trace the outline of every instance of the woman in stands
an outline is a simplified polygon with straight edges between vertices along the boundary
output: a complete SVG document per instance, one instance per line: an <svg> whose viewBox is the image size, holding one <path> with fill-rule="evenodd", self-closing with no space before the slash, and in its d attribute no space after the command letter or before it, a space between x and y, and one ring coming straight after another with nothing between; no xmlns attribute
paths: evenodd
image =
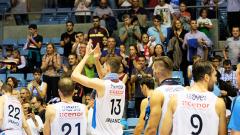
<svg viewBox="0 0 240 135"><path fill-rule="evenodd" d="M56 85L58 82L60 78L60 72L59 72L61 68L61 60L60 55L56 52L55 47L53 43L48 43L46 49L47 52L46 53L43 57L42 60L42 64L41 69L43 72L43 81L47 83L48 84L47 91L47 101L54 97L58 97L58 86Z"/></svg>
<svg viewBox="0 0 240 135"><path fill-rule="evenodd" d="M149 62L148 67L151 67L153 64L154 60L155 60L161 57L161 56L165 56L163 46L161 44L157 44L154 48L153 56L151 56Z"/></svg>
<svg viewBox="0 0 240 135"><path fill-rule="evenodd" d="M12 67L12 71L11 69L12 72L25 73L26 69L26 65L27 61L26 61L25 57L20 55L20 51L18 50L14 50L12 53L12 58L16 61L16 65Z"/></svg>

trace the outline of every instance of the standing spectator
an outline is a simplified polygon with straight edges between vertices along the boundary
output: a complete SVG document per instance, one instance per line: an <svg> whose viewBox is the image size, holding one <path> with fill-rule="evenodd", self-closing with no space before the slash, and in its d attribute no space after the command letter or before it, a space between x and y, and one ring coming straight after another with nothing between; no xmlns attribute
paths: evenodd
<svg viewBox="0 0 240 135"><path fill-rule="evenodd" d="M236 87L237 87L236 78L235 79L236 73L237 72L232 69L231 60L224 60L223 63L224 70L221 72L219 73L221 73L221 77L220 79L226 82L230 85Z"/></svg>
<svg viewBox="0 0 240 135"><path fill-rule="evenodd" d="M142 7L140 7L140 5L139 0L132 0L132 6L129 12L130 16L135 16L137 17L140 24L140 28L142 32L146 32L147 30L147 19L148 13L146 9Z"/></svg>
<svg viewBox="0 0 240 135"><path fill-rule="evenodd" d="M163 44L163 42L165 42L167 35L167 29L163 27L162 28L161 21L162 20L160 15L157 15L153 17L153 26L149 28L148 29L147 33L151 39L153 41L157 44Z"/></svg>
<svg viewBox="0 0 240 135"><path fill-rule="evenodd" d="M108 33L107 29L100 26L100 17L96 16L93 16L93 27L89 29L88 34L88 38L92 40L93 46L95 47L98 42L100 44L100 48L103 49L103 45L102 41L103 37L109 37L109 33Z"/></svg>
<svg viewBox="0 0 240 135"><path fill-rule="evenodd" d="M58 83L60 75L59 71L61 67L61 59L59 54L55 51L55 47L54 44L48 42L46 50L47 51L45 55L43 56L42 60L42 64L41 69L43 72L43 81L47 83L48 84L47 91L47 101L48 101L53 97L58 97L58 88L56 84Z"/></svg>
<svg viewBox="0 0 240 135"><path fill-rule="evenodd" d="M195 55L199 55L205 60L209 59L208 58L208 48L211 48L212 46L212 41L203 33L197 30L197 21L195 20L191 20L191 31L189 32L185 35L183 44L184 48L188 47L187 54L188 52L187 60L190 62L192 62L192 57Z"/></svg>
<svg viewBox="0 0 240 135"><path fill-rule="evenodd" d="M75 38L76 32L74 32L74 23L71 21L67 21L66 23L66 27L67 31L61 35L60 43L61 47L65 48L64 49L64 52L63 57L64 55L63 63L65 63L68 56L71 52L72 47L75 41Z"/></svg>
<svg viewBox="0 0 240 135"><path fill-rule="evenodd" d="M90 10L89 8L91 4L91 0L75 0L74 6L75 8L75 14L76 22L79 23L88 23L90 22L91 14Z"/></svg>
<svg viewBox="0 0 240 135"><path fill-rule="evenodd" d="M101 21L100 20L100 24L102 27L106 27L106 19L111 16L114 16L112 9L108 6L108 0L100 0L99 5L100 6L96 7L93 13L93 16L97 16L99 17Z"/></svg>
<svg viewBox="0 0 240 135"><path fill-rule="evenodd" d="M240 1L238 0L227 0L227 20L229 31L232 30L233 26L235 26L240 27L238 20L239 17L240 19L240 11L239 13L240 9Z"/></svg>
<svg viewBox="0 0 240 135"><path fill-rule="evenodd" d="M179 19L183 25L183 28L188 31L190 31L190 26L191 14L187 11L187 7L186 3L182 2L180 4L180 14Z"/></svg>
<svg viewBox="0 0 240 135"><path fill-rule="evenodd" d="M136 65L131 76L131 83L135 83L135 105L137 117L139 117L140 113L140 106L141 102L144 98L144 96L141 90L140 83L141 79L144 77L152 77L153 73L152 68L146 66L146 58L142 55L138 57L138 60Z"/></svg>
<svg viewBox="0 0 240 135"><path fill-rule="evenodd" d="M148 65L148 67L152 67L153 64L155 60L159 59L161 56L165 56L163 46L161 44L157 44L154 48L153 54L150 58Z"/></svg>
<svg viewBox="0 0 240 135"><path fill-rule="evenodd" d="M11 8L11 12L15 14L14 15L15 21L17 25L28 25L29 21L27 12L30 12L30 1L28 0L11 0L12 7Z"/></svg>
<svg viewBox="0 0 240 135"><path fill-rule="evenodd" d="M42 36L38 34L37 27L37 25L35 24L31 24L28 26L29 34L27 37L27 42L25 47L23 47L28 49L28 65L30 72L32 72L34 68L40 68L41 64L41 56L40 51L42 46L43 38Z"/></svg>
<svg viewBox="0 0 240 135"><path fill-rule="evenodd" d="M236 65L237 65L239 61L240 47L240 28L238 26L234 26L233 28L232 26L232 37L228 38L226 41L225 47L223 51L224 60L225 59L230 59L232 64L234 68L232 69L236 69ZM227 52L228 50L228 54Z"/></svg>
<svg viewBox="0 0 240 135"><path fill-rule="evenodd" d="M159 0L159 5L156 6L154 10L154 14L152 15L160 15L162 20L163 20L162 25L167 28L171 27L171 22L172 24L171 19L172 21L171 17L175 20L174 10L173 10L172 6L166 3L165 4L165 0Z"/></svg>
<svg viewBox="0 0 240 135"><path fill-rule="evenodd" d="M102 54L100 60L103 65L107 60L109 57L115 57L113 56L117 57L120 56L120 49L118 48L116 48L116 41L113 37L109 37L107 42L107 46L108 46L107 50L102 51Z"/></svg>
<svg viewBox="0 0 240 135"><path fill-rule="evenodd" d="M145 33L143 34L142 35L141 41L138 45L138 51L142 53L142 55L143 53L145 57L148 62L149 62L150 56L151 55L150 48L153 48L151 40L149 40L149 38L148 34Z"/></svg>
<svg viewBox="0 0 240 135"><path fill-rule="evenodd" d="M85 42L84 35L84 33L82 32L76 32L75 39L75 41L72 47L71 52L72 53L78 54L77 53L79 52L79 48L81 45L82 44Z"/></svg>
<svg viewBox="0 0 240 135"><path fill-rule="evenodd" d="M27 88L30 90L31 96L39 96L44 99L46 98L47 86L48 86L47 83L46 83L41 80L42 76L42 72L41 69L34 69L33 74L34 79L28 84Z"/></svg>
<svg viewBox="0 0 240 135"><path fill-rule="evenodd" d="M40 116L41 119L44 124L45 120L45 113L46 111L44 107L43 108L43 103L44 101L41 97L38 96L34 97L31 99L32 108L33 106L34 110L33 110L36 115Z"/></svg>
<svg viewBox="0 0 240 135"><path fill-rule="evenodd" d="M119 29L119 34L120 38L124 45L125 43L126 47L126 52L128 56L129 53L129 47L131 44L135 44L138 40L141 40L141 32L139 26L138 26L135 24L133 24L131 19L129 15L124 15L123 17L124 21L124 25Z"/></svg>
<svg viewBox="0 0 240 135"><path fill-rule="evenodd" d="M211 6L208 8L209 14L208 12L209 15L208 16L210 19L215 18L216 18L216 15L217 7L214 6L218 6L219 3L220 5L221 1L226 1L224 0L202 0L202 6Z"/></svg>
<svg viewBox="0 0 240 135"><path fill-rule="evenodd" d="M201 56L197 55L194 55L192 58L193 64L188 66L187 71L188 69L187 74L187 75L189 82L188 84L191 86L195 83L194 82L192 71L192 68L194 64L201 60Z"/></svg>
<svg viewBox="0 0 240 135"><path fill-rule="evenodd" d="M68 59L68 66L64 65L62 65L63 67L63 71L62 78L66 77L70 77L72 73L72 72L77 65L78 63L77 55L75 54L69 54Z"/></svg>
<svg viewBox="0 0 240 135"><path fill-rule="evenodd" d="M200 16L197 20L198 27L199 31L203 32L204 33L209 37L210 35L209 30L213 28L213 25L210 19L206 18L208 17L208 10L206 8L202 8L200 11Z"/></svg>

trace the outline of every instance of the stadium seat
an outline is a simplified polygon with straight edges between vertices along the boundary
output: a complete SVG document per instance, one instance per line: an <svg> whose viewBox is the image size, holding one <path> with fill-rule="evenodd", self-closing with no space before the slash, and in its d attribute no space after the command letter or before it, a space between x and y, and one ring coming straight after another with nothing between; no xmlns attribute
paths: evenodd
<svg viewBox="0 0 240 135"><path fill-rule="evenodd" d="M51 39L51 42L55 44L55 46L61 45L60 44L60 37L55 37Z"/></svg>
<svg viewBox="0 0 240 135"><path fill-rule="evenodd" d="M33 73L27 73L26 81L29 82L33 80L34 78Z"/></svg>
<svg viewBox="0 0 240 135"><path fill-rule="evenodd" d="M51 42L50 38L43 38L43 45L45 45Z"/></svg>
<svg viewBox="0 0 240 135"><path fill-rule="evenodd" d="M136 126L138 122L138 118L128 118L127 120L128 130L124 130L124 135L133 135L134 129Z"/></svg>
<svg viewBox="0 0 240 135"><path fill-rule="evenodd" d="M5 82L6 80L6 74L0 74L0 81Z"/></svg>
<svg viewBox="0 0 240 135"><path fill-rule="evenodd" d="M46 47L45 46L41 48L40 53L42 55L44 55L46 52Z"/></svg>
<svg viewBox="0 0 240 135"><path fill-rule="evenodd" d="M184 85L184 83L183 72L181 71L173 71L172 74L172 78L177 79L175 80L179 82L179 84Z"/></svg>
<svg viewBox="0 0 240 135"><path fill-rule="evenodd" d="M10 39L5 39L2 41L2 45L7 46L9 45L12 46L16 47L17 45L17 41L13 39L9 38Z"/></svg>
<svg viewBox="0 0 240 135"><path fill-rule="evenodd" d="M18 46L22 46L20 47L24 46L27 41L27 39L25 38L21 38L20 40L19 38L17 42Z"/></svg>
<svg viewBox="0 0 240 135"><path fill-rule="evenodd" d="M64 51L65 50L61 47L56 47L57 52L61 55L63 55Z"/></svg>

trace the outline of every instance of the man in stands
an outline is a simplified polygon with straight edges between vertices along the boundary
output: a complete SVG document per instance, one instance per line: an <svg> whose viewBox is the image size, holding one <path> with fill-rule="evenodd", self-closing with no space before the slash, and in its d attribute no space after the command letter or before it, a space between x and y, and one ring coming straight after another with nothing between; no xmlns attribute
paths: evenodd
<svg viewBox="0 0 240 135"><path fill-rule="evenodd" d="M122 118L124 110L125 96L125 86L123 82L119 80L118 75L120 61L114 57L113 58L109 58L106 63L106 70L108 74L104 77L104 80L97 78L92 79L85 76L81 74L82 71L87 60L94 51L94 55L98 55L99 56L98 52L96 50L99 50L99 45L96 46L95 50L91 49L91 41L90 41L87 46L86 53L83 59L82 60L75 69L72 74L72 79L77 82L85 86L96 90L97 92L97 98L96 96L94 107L95 111L93 114L93 120L92 124L93 130L96 135L121 135L123 134L122 125L119 123Z"/></svg>
<svg viewBox="0 0 240 135"><path fill-rule="evenodd" d="M71 52L73 44L74 44L75 40L76 31L75 33L74 30L74 23L71 21L67 21L66 23L66 27L67 31L61 35L60 45L64 48L64 54L63 54L65 58L63 59L65 60L64 63L65 63L68 56Z"/></svg>
<svg viewBox="0 0 240 135"><path fill-rule="evenodd" d="M169 134L180 135L194 134L201 135L227 135L226 128L226 111L225 104L223 100L214 95L213 90L214 85L216 82L216 71L210 62L203 61L199 61L193 65L193 71L192 69L193 77L195 83L187 90L180 92L175 96L173 96L169 102L168 107L163 123L161 130L161 135L171 135Z"/></svg>
<svg viewBox="0 0 240 135"><path fill-rule="evenodd" d="M87 133L87 110L86 106L80 103L77 103L72 100L72 97L74 89L74 85L73 81L69 78L63 78L58 82L59 94L60 97L62 101L53 105L49 105L46 110L46 116L44 128L44 135L51 135L66 134L77 135L81 134L82 135L86 135Z"/></svg>
<svg viewBox="0 0 240 135"><path fill-rule="evenodd" d="M31 135L31 132L29 128L23 113L22 106L18 99L12 95L12 88L10 85L6 84L4 84L1 89L2 93L3 91L3 96L0 97L0 128L2 131L0 134L3 135L22 135L23 133L22 127L25 131L27 135Z"/></svg>

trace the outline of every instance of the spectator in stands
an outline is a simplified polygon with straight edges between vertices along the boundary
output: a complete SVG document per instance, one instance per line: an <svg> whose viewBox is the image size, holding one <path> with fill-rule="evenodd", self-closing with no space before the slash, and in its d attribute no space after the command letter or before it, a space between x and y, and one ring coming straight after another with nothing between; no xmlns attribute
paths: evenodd
<svg viewBox="0 0 240 135"><path fill-rule="evenodd" d="M225 59L230 59L233 66L234 71L236 68L237 63L238 65L239 60L240 56L239 58L240 50L240 28L237 26L233 26L232 29L232 37L228 38L226 41L225 47L223 51L224 60ZM227 52L228 50L228 54Z"/></svg>
<svg viewBox="0 0 240 135"><path fill-rule="evenodd" d="M153 8L157 6L159 2L159 0L148 0L148 4L146 5L150 8Z"/></svg>
<svg viewBox="0 0 240 135"><path fill-rule="evenodd" d="M194 55L192 58L193 64L192 65L189 65L187 69L187 75L189 82L190 86L192 86L194 82L192 72L192 67L194 63L195 63L201 60L201 56L199 55Z"/></svg>
<svg viewBox="0 0 240 135"><path fill-rule="evenodd" d="M154 50L153 54L150 58L148 65L148 67L152 67L153 64L155 60L159 59L161 56L165 56L163 46L161 44L157 44L154 48Z"/></svg>
<svg viewBox="0 0 240 135"><path fill-rule="evenodd" d="M144 77L152 77L153 73L152 68L146 66L146 59L144 55L140 55L138 58L137 63L136 63L131 76L131 82L132 84L135 83L135 105L137 117L139 117L140 113L140 106L141 102L144 98L144 96L141 90L140 83L141 79Z"/></svg>
<svg viewBox="0 0 240 135"><path fill-rule="evenodd" d="M76 32L75 38L75 42L74 42L72 47L71 52L72 53L78 54L80 45L84 43L85 41L84 37L84 33L82 32Z"/></svg>
<svg viewBox="0 0 240 135"><path fill-rule="evenodd" d="M187 60L190 62L192 62L192 57L195 55L199 55L205 60L209 59L208 58L208 48L211 48L212 46L212 41L203 33L197 30L197 21L195 20L191 20L191 31L189 32L185 35L183 44L184 48L188 48L187 52L188 52Z"/></svg>
<svg viewBox="0 0 240 135"><path fill-rule="evenodd" d="M102 41L103 37L109 37L109 33L108 33L107 29L100 26L100 17L96 16L93 16L93 27L89 29L88 34L88 38L92 40L94 48L97 44L98 43L100 44L100 48L103 49L103 45Z"/></svg>
<svg viewBox="0 0 240 135"><path fill-rule="evenodd" d="M208 6L206 7L211 6L208 8L208 12L209 16L208 14L209 18L212 18L210 19L215 18L216 18L216 14L217 8L214 6L218 6L218 3L219 5L221 1L224 1L222 0L202 0L202 6Z"/></svg>
<svg viewBox="0 0 240 135"><path fill-rule="evenodd" d="M91 18L91 13L89 8L91 4L91 0L75 0L74 6L75 8L75 14L76 22L79 23L89 23Z"/></svg>
<svg viewBox="0 0 240 135"><path fill-rule="evenodd" d="M42 121L40 117L39 116L34 114L34 111L29 102L25 102L23 105L25 117L26 117L27 121L28 124L32 135L40 135L40 132L44 131L43 130L43 126L44 126Z"/></svg>
<svg viewBox="0 0 240 135"><path fill-rule="evenodd" d="M68 66L66 65L62 65L63 67L63 71L62 78L67 77L71 77L72 71L74 70L78 63L78 60L77 55L72 53L73 54L69 54L68 59Z"/></svg>
<svg viewBox="0 0 240 135"><path fill-rule="evenodd" d="M211 58L212 65L213 65L216 70L220 73L222 73L224 70L223 66L222 68L221 65L222 61L222 57L218 55L215 55L215 56Z"/></svg>
<svg viewBox="0 0 240 135"><path fill-rule="evenodd" d="M102 54L100 60L103 65L105 63L109 57L115 57L113 56L117 57L120 57L120 49L118 48L116 48L116 42L115 38L111 37L109 37L107 42L107 46L108 46L107 50L103 51L102 50Z"/></svg>
<svg viewBox="0 0 240 135"><path fill-rule="evenodd" d="M240 27L240 25L238 19L235 18L240 18L240 1L238 0L227 0L227 22L229 30L230 31L232 30L234 26Z"/></svg>
<svg viewBox="0 0 240 135"><path fill-rule="evenodd" d="M221 72L220 71L221 75L221 80L225 81L226 82L230 85L235 86L233 87L237 87L236 80L235 75L236 77L236 70L235 72L232 68L231 60L224 60L223 63L224 70Z"/></svg>
<svg viewBox="0 0 240 135"><path fill-rule="evenodd" d="M9 77L6 79L6 83L12 87L13 89L18 87L18 80L14 77Z"/></svg>
<svg viewBox="0 0 240 135"><path fill-rule="evenodd" d="M135 16L137 17L140 24L140 28L142 32L146 32L147 30L147 19L148 13L146 9L140 6L139 0L132 0L132 6L129 12L130 16Z"/></svg>
<svg viewBox="0 0 240 135"><path fill-rule="evenodd" d="M149 41L149 37L148 34L144 33L143 35L142 33L141 41L142 42L138 43L138 51L142 53L142 55L143 53L145 57L148 62L149 62L150 56L151 54L150 49L155 47L153 45L151 41L150 39Z"/></svg>
<svg viewBox="0 0 240 135"><path fill-rule="evenodd" d="M153 26L149 28L148 29L147 33L151 39L151 41L153 41L157 44L164 44L162 43L166 40L167 34L167 29L161 26L161 22L162 20L160 15L157 15L153 17Z"/></svg>
<svg viewBox="0 0 240 135"><path fill-rule="evenodd" d="M126 53L128 56L129 52L129 47L131 44L135 44L138 40L141 40L141 32L139 26L137 26L134 22L133 24L134 19L133 21L130 16L126 14L126 15L123 16L124 24L119 30L119 36L121 40L126 46Z"/></svg>
<svg viewBox="0 0 240 135"><path fill-rule="evenodd" d="M15 21L17 25L28 25L29 21L27 12L30 12L30 1L28 0L11 0L11 5L12 5L11 9L11 13L15 13L14 14Z"/></svg>
<svg viewBox="0 0 240 135"><path fill-rule="evenodd" d="M175 19L174 11L172 7L172 6L166 3L165 0L159 0L159 4L155 7L153 15L160 15L160 16L162 20L162 25L166 28L170 28L172 24L171 17L172 17L174 21Z"/></svg>
<svg viewBox="0 0 240 135"><path fill-rule="evenodd" d="M114 16L112 9L108 6L108 0L100 0L99 2L99 6L95 8L94 13L93 11L93 16L98 16L100 19L100 24L102 27L106 27L106 23L105 21L108 17L113 16Z"/></svg>
<svg viewBox="0 0 240 135"><path fill-rule="evenodd" d="M66 60L69 54L71 53L72 47L75 41L75 38L76 32L74 32L74 23L71 21L67 21L66 23L66 27L67 31L65 33L61 34L60 44L62 48L63 47L64 48L64 52L63 57L64 55L63 62L63 63L67 63Z"/></svg>
<svg viewBox="0 0 240 135"><path fill-rule="evenodd" d="M30 93L29 95L30 91L26 88L24 87L20 89L20 96L22 103L26 103L30 101Z"/></svg>
<svg viewBox="0 0 240 135"><path fill-rule="evenodd" d="M134 44L130 46L129 49L130 49L128 63L129 74L131 77L132 71L137 62L138 58L138 57L140 54L138 51L137 46Z"/></svg>
<svg viewBox="0 0 240 135"><path fill-rule="evenodd" d="M41 79L42 77L42 73L41 69L37 68L39 69L34 69L33 74L34 79L29 83L27 87L30 91L31 97L36 96L38 96L42 98L43 99L47 98L46 97L47 87L48 87L47 83L42 81Z"/></svg>
<svg viewBox="0 0 240 135"><path fill-rule="evenodd" d="M184 29L188 31L190 31L190 26L191 14L187 11L187 7L186 3L182 2L180 4L180 13L179 20L180 20L182 24Z"/></svg>
<svg viewBox="0 0 240 135"><path fill-rule="evenodd" d="M58 86L56 84L58 83L60 75L59 70L60 72L61 66L61 59L60 55L56 52L55 47L53 43L48 43L47 46L46 51L47 51L45 55L43 56L42 60L42 64L41 69L43 72L43 81L47 83L48 84L47 91L47 101L48 101L53 97L58 97Z"/></svg>
<svg viewBox="0 0 240 135"><path fill-rule="evenodd" d="M107 44L108 40L108 38L107 37L103 37L102 44L103 42L103 51L106 50L107 50L108 46Z"/></svg>
<svg viewBox="0 0 240 135"><path fill-rule="evenodd" d="M206 17L208 17L208 10L206 8L202 8L200 11L200 16L197 20L198 30L204 33L209 37L210 35L209 30L213 28L213 25L210 19Z"/></svg>
<svg viewBox="0 0 240 135"><path fill-rule="evenodd" d="M44 100L40 97L38 96L34 96L33 98L32 96L31 103L31 104L34 109L35 110L33 110L36 115L40 116L41 119L44 124L45 120L45 113L46 111L44 107L43 108L43 104Z"/></svg>
<svg viewBox="0 0 240 135"><path fill-rule="evenodd" d="M31 24L28 26L29 34L27 38L27 42L25 48L29 49L28 50L28 54L27 59L28 57L28 67L30 71L31 72L32 72L34 68L40 68L41 64L41 56L40 51L42 46L43 38L42 36L38 34L37 27L37 25L35 24Z"/></svg>
<svg viewBox="0 0 240 135"><path fill-rule="evenodd" d="M78 61L81 61L85 54L86 50L86 43L81 43L80 46L79 46L76 54L77 54Z"/></svg>
<svg viewBox="0 0 240 135"><path fill-rule="evenodd" d="M18 50L14 50L12 54L12 57L15 61L16 59L16 64L12 69L11 71L13 72L24 73L26 72L26 67L27 69L26 65L27 61L26 61L25 57L20 55L20 51Z"/></svg>

